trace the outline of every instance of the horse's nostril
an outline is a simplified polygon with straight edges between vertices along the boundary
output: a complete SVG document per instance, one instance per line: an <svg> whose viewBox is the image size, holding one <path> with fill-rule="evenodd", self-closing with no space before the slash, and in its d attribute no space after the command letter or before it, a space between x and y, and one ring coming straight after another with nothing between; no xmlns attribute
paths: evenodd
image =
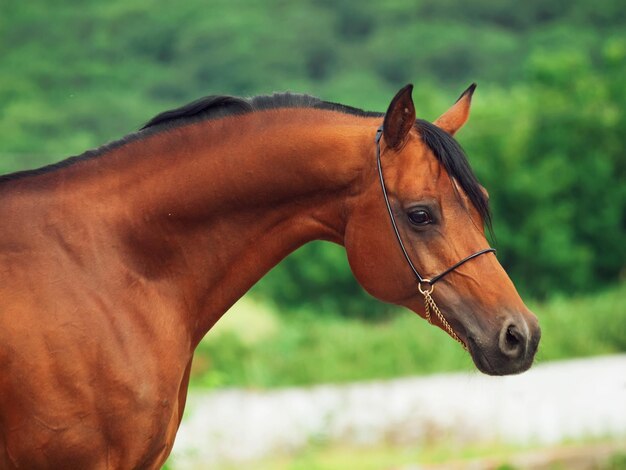
<svg viewBox="0 0 626 470"><path fill-rule="evenodd" d="M520 358L524 355L526 347L526 339L524 335L515 324L509 324L502 329L499 340L499 346L502 353L507 356L514 359Z"/></svg>
<svg viewBox="0 0 626 470"><path fill-rule="evenodd" d="M507 346L511 347L511 348L515 347L519 345L520 341L518 337L518 333L515 331L516 329L514 325L512 325L507 328L506 335L505 339L506 339Z"/></svg>

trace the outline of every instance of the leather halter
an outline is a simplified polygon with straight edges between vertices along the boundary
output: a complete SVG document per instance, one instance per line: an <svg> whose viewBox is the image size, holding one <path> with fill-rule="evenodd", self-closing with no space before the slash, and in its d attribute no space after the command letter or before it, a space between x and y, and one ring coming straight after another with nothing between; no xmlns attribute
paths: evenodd
<svg viewBox="0 0 626 470"><path fill-rule="evenodd" d="M393 229L403 254L409 266L417 279L419 291L423 294L432 292L435 283L465 263L483 254L492 252L495 253L495 249L490 247L476 252L461 260L437 275L427 278L420 275L412 261L402 240L389 200L382 170L381 159L380 141L383 133L383 126L380 126L377 131L375 140L376 144L376 155L378 172L384 199ZM422 284L428 284L429 289L423 289Z"/></svg>

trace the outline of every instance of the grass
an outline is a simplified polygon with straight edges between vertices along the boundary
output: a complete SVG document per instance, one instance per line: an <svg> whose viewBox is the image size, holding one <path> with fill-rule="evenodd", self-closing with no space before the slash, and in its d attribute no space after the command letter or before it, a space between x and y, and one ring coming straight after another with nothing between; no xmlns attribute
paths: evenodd
<svg viewBox="0 0 626 470"><path fill-rule="evenodd" d="M230 387L265 388L313 384L323 382L345 382L474 369L474 365L468 355L444 333L408 311L399 312L386 322L373 323L326 316L316 316L310 312L279 315L268 307L245 297L216 326L201 343L196 353L191 384L195 387ZM560 359L626 352L626 283L605 291L569 299L557 298L530 306L539 317L543 333L537 362Z"/></svg>
<svg viewBox="0 0 626 470"><path fill-rule="evenodd" d="M548 303L529 306L538 314L543 333L537 360L542 361L616 353L626 351L626 282L602 293L572 298L556 298Z"/></svg>
<svg viewBox="0 0 626 470"><path fill-rule="evenodd" d="M412 446L400 446L389 444L364 447L357 447L339 444L312 443L304 450L291 454L283 454L263 460L246 463L242 462L212 466L216 470L319 470L356 469L363 470L434 468L489 468L498 470L524 468L529 468L528 462L520 467L514 463L526 460L531 457L535 464L539 461L544 462L542 468L557 470L569 468L572 462L572 453L580 468L595 468L599 470L626 470L626 457L624 444L614 439L590 439L565 442L556 446L518 445L496 442L476 444L453 443L448 441L430 442ZM607 455L607 447L611 453Z"/></svg>
<svg viewBox="0 0 626 470"><path fill-rule="evenodd" d="M587 468L595 468L599 470L626 470L624 466L624 454L619 452L609 458L608 462L592 467L594 447L594 443L570 443L556 447L511 445L496 442L477 445L459 445L443 444L409 448L399 448L391 446L382 446L370 448L355 448L336 446L315 450L308 450L298 456L272 459L265 462L255 462L249 470L331 470L357 468L363 470L434 468L490 468L496 470L523 468L513 464L520 456L545 454L546 469L561 470L569 467L571 463L554 455L561 450L583 448L583 455L587 450L590 464ZM240 464L237 469L246 470Z"/></svg>

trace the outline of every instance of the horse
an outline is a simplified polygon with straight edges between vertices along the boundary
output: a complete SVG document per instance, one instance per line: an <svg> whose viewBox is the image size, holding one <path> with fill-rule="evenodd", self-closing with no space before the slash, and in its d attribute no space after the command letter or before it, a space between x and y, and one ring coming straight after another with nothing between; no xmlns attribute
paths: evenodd
<svg viewBox="0 0 626 470"><path fill-rule="evenodd" d="M14 173L0 177L0 417L0 468L160 468L170 453L184 409L194 348L230 306L285 256L312 239L342 244L355 277L366 291L382 301L403 306L443 329L467 349L479 371L495 375L519 373L530 368L541 335L537 319L524 303L487 242L484 226L491 224L487 195L453 136L468 120L474 84L434 123L417 119L410 84L396 94L383 115L303 95L286 93L248 98L210 96L154 117L140 130L103 147L40 169Z"/></svg>

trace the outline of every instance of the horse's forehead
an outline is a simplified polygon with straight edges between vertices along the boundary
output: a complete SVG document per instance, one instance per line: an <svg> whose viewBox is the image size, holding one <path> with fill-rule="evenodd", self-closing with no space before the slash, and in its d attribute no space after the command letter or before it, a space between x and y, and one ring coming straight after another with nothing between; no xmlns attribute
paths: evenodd
<svg viewBox="0 0 626 470"><path fill-rule="evenodd" d="M402 151L396 167L400 189L405 191L414 192L417 190L429 192L433 193L437 193L452 189L450 178L447 177L447 173L432 151L419 139L415 143L411 143Z"/></svg>

